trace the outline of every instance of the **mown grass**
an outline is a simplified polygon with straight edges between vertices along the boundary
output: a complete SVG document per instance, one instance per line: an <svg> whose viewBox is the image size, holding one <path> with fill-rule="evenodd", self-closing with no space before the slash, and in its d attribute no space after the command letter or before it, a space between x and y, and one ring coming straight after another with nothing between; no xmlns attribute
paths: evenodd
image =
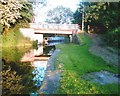
<svg viewBox="0 0 120 96"><path fill-rule="evenodd" d="M16 24L17 25L13 28L10 28L8 32L6 33L8 34L0 35L1 42L0 43L0 47L13 47L26 46L31 46L32 44L32 42L27 38L26 38L20 33L19 28L23 27L24 24L22 23L23 24L20 23Z"/></svg>
<svg viewBox="0 0 120 96"><path fill-rule="evenodd" d="M61 51L56 60L55 65L56 69L59 68L63 70L61 82L60 86L59 93L76 94L89 94L94 93L92 94L101 93L106 93L110 94L113 93L117 93L118 91L118 85L116 84L109 84L104 86L86 81L81 78L81 76L91 72L95 72L99 71L104 70L115 73L118 73L118 68L114 66L108 64L101 58L91 54L89 51L89 49L91 45L91 40L88 36L84 34L81 34L77 36L81 39L82 43L81 45L70 44L66 44L58 45L57 48L61 49ZM109 88L110 87L112 88Z"/></svg>

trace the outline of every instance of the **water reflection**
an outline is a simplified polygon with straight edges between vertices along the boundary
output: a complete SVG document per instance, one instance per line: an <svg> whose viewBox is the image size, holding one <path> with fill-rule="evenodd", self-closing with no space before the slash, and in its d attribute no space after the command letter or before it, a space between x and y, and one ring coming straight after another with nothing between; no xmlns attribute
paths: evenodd
<svg viewBox="0 0 120 96"><path fill-rule="evenodd" d="M58 44L68 43L69 41L69 39L64 37L45 37L45 40L48 40L45 42L49 42L44 45L44 46L40 44L38 44L38 48L37 49L33 49L29 51L30 52L24 54L21 60L21 62L31 62L33 67L34 67L34 69L32 73L34 76L33 80L36 82L35 85L36 86L38 87L41 86L43 80L45 75L45 73L47 66L48 60L53 53L55 49L55 45Z"/></svg>
<svg viewBox="0 0 120 96"><path fill-rule="evenodd" d="M37 82L35 84L36 87L42 86L41 85L45 75L45 73L47 66L47 62L50 57L54 51L55 50L55 46L51 46L47 47L49 46L44 46L44 48L41 44L41 47L39 44L37 49L32 49L24 54L20 61L23 62L31 62L31 66L35 67L34 68L34 71L33 69L32 73L34 76L33 81Z"/></svg>
<svg viewBox="0 0 120 96"><path fill-rule="evenodd" d="M43 45L38 45L37 51L35 48L34 51L34 56L38 56L43 54Z"/></svg>
<svg viewBox="0 0 120 96"><path fill-rule="evenodd" d="M34 60L33 65L35 68L33 72L32 73L36 76L32 79L35 81L36 81L35 87L36 86L38 86L36 87L41 86L42 82L44 78L47 65L47 61L35 61Z"/></svg>
<svg viewBox="0 0 120 96"><path fill-rule="evenodd" d="M50 42L47 44L45 45L47 46L51 46L59 44L64 44L66 42L62 41L58 41L60 42L57 41L55 42Z"/></svg>
<svg viewBox="0 0 120 96"><path fill-rule="evenodd" d="M68 43L70 42L70 39L67 37L58 36L54 37L46 37L44 38L47 43L45 43L45 46L51 46L59 44Z"/></svg>
<svg viewBox="0 0 120 96"><path fill-rule="evenodd" d="M2 92L3 90L3 95L18 94L25 94L36 93L39 88L41 85L45 75L45 73L47 66L48 60L53 53L55 49L55 45L57 44L64 43L64 42L59 40L59 42L57 41L52 41L48 42L48 44L44 46L39 44L37 49L16 48L6 48L2 49L2 68L3 84L2 82L3 86Z"/></svg>
<svg viewBox="0 0 120 96"><path fill-rule="evenodd" d="M32 67L30 62L25 62L23 63L19 62L20 59L24 53L28 50L30 49L23 48L17 49L19 48L3 48L2 51L2 87L3 85L2 92L3 96L7 96L13 94L28 94L32 92L37 92L35 91L39 89L38 88L34 86L35 82L33 80L34 75L32 74L33 68L34 67Z"/></svg>
<svg viewBox="0 0 120 96"><path fill-rule="evenodd" d="M55 49L55 45L51 46L44 46L43 48L43 45L38 45L38 48L36 49L32 49L24 54L21 59L20 61L23 62L33 62L37 59L38 60L44 59L51 56Z"/></svg>

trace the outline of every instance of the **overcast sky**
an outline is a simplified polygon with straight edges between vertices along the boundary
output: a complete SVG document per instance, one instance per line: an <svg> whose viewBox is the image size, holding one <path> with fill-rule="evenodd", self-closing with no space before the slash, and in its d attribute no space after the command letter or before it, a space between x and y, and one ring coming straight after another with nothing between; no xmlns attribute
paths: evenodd
<svg viewBox="0 0 120 96"><path fill-rule="evenodd" d="M43 7L42 8L38 6L37 8L36 6L35 15L36 15L35 19L36 17L35 22L44 22L44 21L46 18L46 16L49 10L58 6L62 6L61 5L64 7L70 8L71 10L71 11L75 12L76 8L77 10L77 5L79 4L80 0L47 0L47 6Z"/></svg>
<svg viewBox="0 0 120 96"><path fill-rule="evenodd" d="M77 3L78 5L80 0L48 0L48 6L54 7L62 5L62 6L70 8L73 12L74 11L77 9Z"/></svg>

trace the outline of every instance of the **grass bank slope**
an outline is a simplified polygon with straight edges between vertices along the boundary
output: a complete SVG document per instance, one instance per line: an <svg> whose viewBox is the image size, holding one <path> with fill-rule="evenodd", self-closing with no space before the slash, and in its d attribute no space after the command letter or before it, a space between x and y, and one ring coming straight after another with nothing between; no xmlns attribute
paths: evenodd
<svg viewBox="0 0 120 96"><path fill-rule="evenodd" d="M55 63L55 65L56 69L60 69L63 70L62 77L61 81L59 82L61 83L60 88L58 92L60 93L73 94L94 94L101 93L106 94L106 93L110 94L114 93L118 93L118 85L116 84L110 84L102 86L101 85L86 81L81 78L81 76L91 72L95 72L103 70L109 71L114 73L118 73L118 68L108 64L101 58L91 54L89 51L89 49L91 45L91 40L88 35L83 34L79 34L78 37L82 44L80 45L70 44L66 44L58 45L57 48L61 49L61 53L58 55L57 60Z"/></svg>
<svg viewBox="0 0 120 96"><path fill-rule="evenodd" d="M17 24L14 28L12 28L10 29L6 35L0 35L1 42L0 43L0 47L15 47L28 46L32 46L32 42L27 38L26 38L20 33L19 28L24 27L24 24L22 23ZM25 25L26 27L26 24Z"/></svg>

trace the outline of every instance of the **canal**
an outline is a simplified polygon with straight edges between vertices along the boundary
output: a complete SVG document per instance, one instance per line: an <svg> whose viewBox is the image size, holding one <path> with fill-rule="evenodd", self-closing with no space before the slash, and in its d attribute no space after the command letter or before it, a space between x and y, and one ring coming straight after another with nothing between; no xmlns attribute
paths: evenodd
<svg viewBox="0 0 120 96"><path fill-rule="evenodd" d="M3 95L18 94L33 94L37 93L37 90L39 90L45 76L45 74L49 58L50 58L56 48L55 45L58 44L69 43L69 38L67 37L52 37L54 38L49 38L49 39L46 44L39 44L38 43L37 48L16 48L18 47L12 48L3 48L2 51L2 86L2 93Z"/></svg>

